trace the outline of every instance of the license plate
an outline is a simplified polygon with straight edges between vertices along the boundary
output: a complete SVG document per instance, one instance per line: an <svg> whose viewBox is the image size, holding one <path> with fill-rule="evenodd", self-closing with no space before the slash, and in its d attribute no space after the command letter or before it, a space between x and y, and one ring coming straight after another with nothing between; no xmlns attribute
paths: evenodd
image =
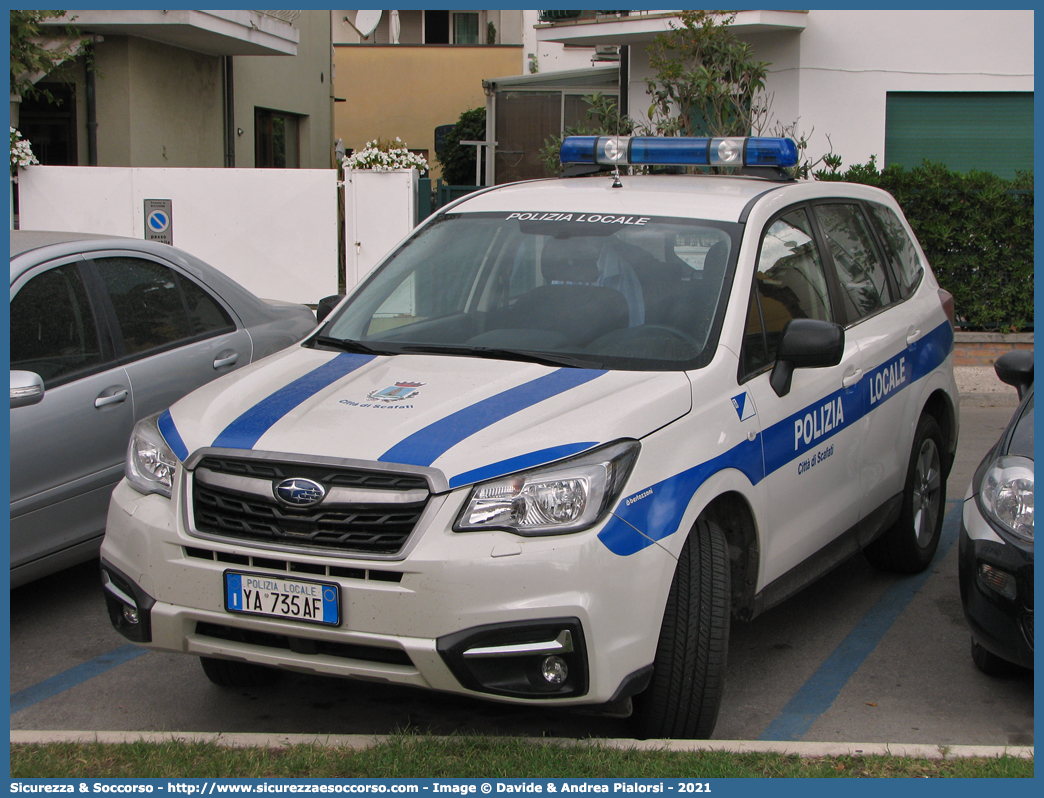
<svg viewBox="0 0 1044 798"><path fill-rule="evenodd" d="M295 620L339 627L341 621L339 607L339 588L338 584L296 579L291 579L271 575L224 571L225 607L229 612Z"/></svg>

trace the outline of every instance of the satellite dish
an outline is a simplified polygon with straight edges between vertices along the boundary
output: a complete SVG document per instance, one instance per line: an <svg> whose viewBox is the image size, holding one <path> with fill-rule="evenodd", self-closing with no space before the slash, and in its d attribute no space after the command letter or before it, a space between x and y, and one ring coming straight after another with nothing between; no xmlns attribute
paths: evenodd
<svg viewBox="0 0 1044 798"><path fill-rule="evenodd" d="M382 10L358 10L356 17L355 26L360 34L364 37L367 37L375 30L381 19L382 14Z"/></svg>

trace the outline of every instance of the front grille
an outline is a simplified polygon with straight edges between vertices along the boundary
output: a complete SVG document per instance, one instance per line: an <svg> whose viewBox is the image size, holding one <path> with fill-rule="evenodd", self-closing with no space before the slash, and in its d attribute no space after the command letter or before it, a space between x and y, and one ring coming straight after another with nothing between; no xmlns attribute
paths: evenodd
<svg viewBox="0 0 1044 798"><path fill-rule="evenodd" d="M335 486L405 491L410 490L428 490L428 485L424 477L413 474L403 474L331 467L322 465L289 463L215 456L208 456L201 459L196 467L227 474L270 480L280 480L292 477L302 477L312 479L331 487Z"/></svg>
<svg viewBox="0 0 1044 798"><path fill-rule="evenodd" d="M1023 614L1022 619L1021 618L1024 634L1032 650L1034 646L1034 631L1033 612L1028 612Z"/></svg>
<svg viewBox="0 0 1044 798"><path fill-rule="evenodd" d="M194 525L198 532L234 540L349 553L394 554L402 549L425 509L428 495L427 483L421 476L312 465L207 456L195 468L192 488ZM273 485L290 477L312 479L330 490L345 489L365 492L372 500L363 502L338 502L329 495L322 503L305 508L288 507L275 499ZM419 500L402 502L402 493L411 492ZM386 495L388 503L372 499Z"/></svg>

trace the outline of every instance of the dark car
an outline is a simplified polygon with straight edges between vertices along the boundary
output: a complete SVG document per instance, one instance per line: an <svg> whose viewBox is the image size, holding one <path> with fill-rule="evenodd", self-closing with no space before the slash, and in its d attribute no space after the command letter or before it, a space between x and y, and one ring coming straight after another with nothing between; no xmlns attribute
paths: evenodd
<svg viewBox="0 0 1044 798"><path fill-rule="evenodd" d="M307 306L258 298L221 272L185 252L157 242L75 233L12 231L11 236L10 354L11 360L10 460L11 470L11 587L98 556L111 491L122 476L129 435L137 419L166 408L193 389L295 343L315 328L315 318Z"/></svg>
<svg viewBox="0 0 1044 798"><path fill-rule="evenodd" d="M1034 419L1033 352L1013 351L999 358L994 367L1001 380L1017 388L1021 401L1005 431L977 468L964 504L960 541L959 575L961 595L966 617L972 631L972 657L977 667L986 674L998 675L1012 670L1012 665L1033 669L1033 583L1034 513L1033 489L1034 473Z"/></svg>

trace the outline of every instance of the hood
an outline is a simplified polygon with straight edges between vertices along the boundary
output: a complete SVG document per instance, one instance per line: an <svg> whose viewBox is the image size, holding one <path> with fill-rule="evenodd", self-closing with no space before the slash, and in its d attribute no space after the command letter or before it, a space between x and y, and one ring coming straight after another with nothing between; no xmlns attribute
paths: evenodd
<svg viewBox="0 0 1044 798"><path fill-rule="evenodd" d="M173 427L163 431L179 458L205 447L261 451L428 467L439 470L452 488L560 459L620 438L639 439L690 411L692 390L684 372L630 372L548 367L542 365L473 358L426 355L371 356L294 347L212 382L181 400L169 410Z"/></svg>

